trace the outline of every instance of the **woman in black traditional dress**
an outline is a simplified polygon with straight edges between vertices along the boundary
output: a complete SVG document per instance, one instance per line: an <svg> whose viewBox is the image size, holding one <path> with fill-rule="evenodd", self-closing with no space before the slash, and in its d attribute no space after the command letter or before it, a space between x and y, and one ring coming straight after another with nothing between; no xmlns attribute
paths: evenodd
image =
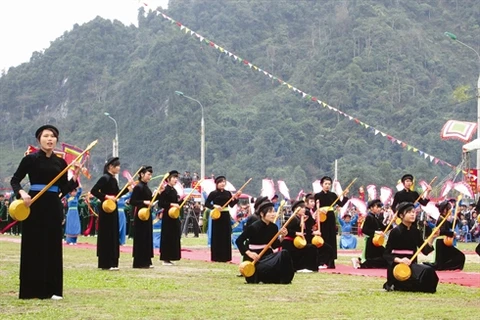
<svg viewBox="0 0 480 320"><path fill-rule="evenodd" d="M169 266L174 265L172 261L177 261L181 259L181 247L180 240L181 234L180 223L180 219L176 218L177 219L171 218L168 214L168 212L171 207L179 207L179 199L177 191L174 187L178 180L179 172L175 170L169 172L169 174L165 188L159 197L159 207L163 209L162 218L162 229L160 243L160 260L163 261L163 265Z"/></svg>
<svg viewBox="0 0 480 320"><path fill-rule="evenodd" d="M103 209L101 205L98 206L98 227L97 246L98 268L114 271L119 270L118 265L120 251L119 250L119 234L118 211L117 206L112 213L106 213ZM115 175L120 172L120 162L118 157L113 157L108 159L104 167L104 174L91 189L91 193L102 202L108 199L114 200L117 195L120 191ZM122 195L128 193L127 188Z"/></svg>
<svg viewBox="0 0 480 320"><path fill-rule="evenodd" d="M302 200L297 200L293 204L291 209L293 213L298 208L300 208L296 216L287 227L288 234L286 235L282 244L282 249L289 251L295 271L300 272L310 272L317 271L318 267L317 260L317 247L311 243L311 239L305 240L306 244L303 248L299 248L295 246L295 238L299 236L307 239L305 226L306 222L310 217L305 214L305 202ZM311 223L309 227L311 228Z"/></svg>
<svg viewBox="0 0 480 320"><path fill-rule="evenodd" d="M465 262L465 254L452 245L453 246L447 246L444 242L444 237L455 237L456 233L452 229L452 221L446 220L440 229L440 236L435 243L435 262L432 264L428 264L438 271L447 270L463 270ZM450 215L452 206L447 200L441 203L436 205L438 208L441 215L437 222L437 226L443 219L451 219L448 215Z"/></svg>
<svg viewBox="0 0 480 320"><path fill-rule="evenodd" d="M68 166L64 159L57 157L54 153L54 149L58 141L59 130L51 125L44 125L37 130L35 136L40 145L40 149L36 152L25 156L11 179L11 186L17 198L22 198L26 206L30 206L30 214L28 218L22 222L22 236L20 262L20 286L19 299L25 299L38 298L60 300L63 295L63 271L62 244L63 234L62 230L63 210L59 193L66 195L78 186L77 179L80 167L75 163L75 171L72 179L68 181L67 172L35 202L30 205L31 199L57 176L57 175ZM30 189L28 193L23 190L20 184L25 175L29 175Z"/></svg>
<svg viewBox="0 0 480 320"><path fill-rule="evenodd" d="M326 220L320 223L321 234L324 239L324 242L332 248L332 259L328 262L327 269L335 269L335 261L337 258L337 222L334 210L336 208L330 208L330 207L336 200L338 196L334 193L330 191L332 184L332 179L325 175L321 180L322 190L318 193L316 193L314 197L317 208L326 214ZM345 195L342 200L340 200L335 204L342 206L349 200ZM348 190L345 190L344 194L348 194ZM328 212L324 212L329 208Z"/></svg>
<svg viewBox="0 0 480 320"><path fill-rule="evenodd" d="M211 253L211 261L222 262L227 262L232 260L231 236L232 232L231 223L231 216L228 207L222 210L220 218L214 220L212 219ZM225 190L226 182L225 176L218 176L215 180L216 186L216 190L212 191L208 196L205 203L205 207L212 209L217 208L219 209L227 203L232 196L230 191ZM234 200L229 203L229 206L232 207L236 205L241 192L237 192L234 196Z"/></svg>
<svg viewBox="0 0 480 320"><path fill-rule="evenodd" d="M147 184L151 180L153 171L151 166L144 166L139 173L139 182L134 188L130 199L130 203L133 207L134 213L135 234L133 240L133 268L153 268L152 260L153 254L153 239L152 218L150 213L148 216L148 220L144 221L138 217L138 211L142 208L148 207L152 198L152 192Z"/></svg>
<svg viewBox="0 0 480 320"><path fill-rule="evenodd" d="M423 243L423 239L421 234L414 224L416 217L413 203L409 202L404 202L399 204L397 208L398 216L402 220L401 224L396 227L390 232L384 253L384 257L389 265L387 272L387 281L382 287L387 291L403 291L418 292L435 293L439 279L435 271L432 267L421 264L417 264L417 258L412 263L410 260L418 249ZM405 281L400 281L395 278L393 271L395 266L400 263L408 264L411 270L411 275L409 279ZM439 232L437 231L428 242L428 243L421 251L425 256L433 251L433 241Z"/></svg>
<svg viewBox="0 0 480 320"><path fill-rule="evenodd" d="M259 219L252 224L245 228L241 235L237 239L235 243L246 261L252 261L258 258L258 255L278 232L278 226L274 223L276 215L274 208L274 204L269 201L260 204L258 209ZM287 284L291 283L295 273L290 253L286 250L281 250L275 253L271 250L281 246L281 243L288 232L286 228L282 228L279 238L275 239L272 245L255 265L255 272L253 276L246 278L247 283L261 283Z"/></svg>

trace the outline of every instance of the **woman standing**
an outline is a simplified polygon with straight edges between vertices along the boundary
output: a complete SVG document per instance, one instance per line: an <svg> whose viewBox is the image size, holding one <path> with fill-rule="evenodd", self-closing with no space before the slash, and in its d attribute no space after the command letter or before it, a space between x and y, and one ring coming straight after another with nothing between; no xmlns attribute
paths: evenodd
<svg viewBox="0 0 480 320"><path fill-rule="evenodd" d="M160 260L163 261L163 265L169 266L173 265L173 261L177 261L181 259L181 251L180 238L181 234L180 225L180 220L171 218L168 214L169 209L172 207L179 207L179 198L176 190L174 187L178 180L179 173L175 170L169 172L169 175L167 179L167 184L164 190L159 197L159 206L163 209L162 220L162 227L160 243Z"/></svg>
<svg viewBox="0 0 480 320"><path fill-rule="evenodd" d="M67 201L68 210L66 215L65 232L66 238L66 242L70 245L76 245L78 236L81 232L80 216L78 208L80 194L81 196L82 189L80 186L78 189L73 191L66 197Z"/></svg>
<svg viewBox="0 0 480 320"><path fill-rule="evenodd" d="M222 210L220 218L215 220L212 219L211 253L211 261L222 262L227 262L232 260L232 252L231 235L232 231L231 226L231 217L228 208ZM216 189L209 194L204 205L211 209L217 208L219 209L229 201L232 195L229 191L225 190L226 182L225 176L220 176L215 179ZM229 203L230 208L231 207L235 206L241 193L242 192L237 192L234 196L234 200Z"/></svg>
<svg viewBox="0 0 480 320"><path fill-rule="evenodd" d="M98 207L98 229L97 246L98 268L114 271L119 270L118 266L119 254L119 235L118 212L117 206L114 211L110 213L106 213L100 204ZM120 172L120 162L118 157L113 157L108 159L104 167L103 175L91 189L91 193L102 202L108 199L114 200L120 190L115 175ZM126 189L124 193L129 192Z"/></svg>
<svg viewBox="0 0 480 320"><path fill-rule="evenodd" d="M324 176L321 181L322 190L318 193L315 194L315 201L316 205L320 210L326 214L326 220L320 223L320 230L326 244L327 244L331 247L333 251L333 255L332 260L329 261L327 268L331 269L335 269L335 261L337 258L337 250L336 221L336 217L334 212L334 208L329 208L336 200L338 196L334 193L330 191L332 184L332 180L329 176ZM340 200L336 203L340 206L343 206L349 199L344 195L343 200ZM345 194L348 193L348 189L345 190ZM327 208L330 211L326 212Z"/></svg>
<svg viewBox="0 0 480 320"><path fill-rule="evenodd" d="M134 216L135 232L133 240L133 268L153 268L152 260L153 254L153 243L152 218L150 212L148 216L148 220L144 221L138 217L138 213L141 208L145 208L149 206L152 199L152 192L147 184L151 180L153 171L151 166L144 166L139 173L139 182L134 188L130 199L130 203L133 207Z"/></svg>
<svg viewBox="0 0 480 320"><path fill-rule="evenodd" d="M30 216L22 222L22 234L20 264L20 286L19 299L29 299L33 298L58 300L63 299L63 272L62 243L63 235L62 230L63 210L59 194L67 194L78 186L77 179L80 167L76 163L73 178L69 181L66 173L35 202L31 205L31 199L57 176L63 170L68 166L65 160L58 157L54 154L54 149L58 141L59 130L51 125L44 125L36 131L35 136L40 146L38 151L25 156L11 179L11 186L17 198L22 198L26 206L30 208ZM31 187L28 193L23 190L20 183L28 174Z"/></svg>

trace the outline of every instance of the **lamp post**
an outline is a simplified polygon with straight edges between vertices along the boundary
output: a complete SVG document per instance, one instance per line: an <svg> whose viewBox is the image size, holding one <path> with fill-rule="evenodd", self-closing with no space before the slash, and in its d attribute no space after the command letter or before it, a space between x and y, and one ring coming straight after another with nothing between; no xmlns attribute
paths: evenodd
<svg viewBox="0 0 480 320"><path fill-rule="evenodd" d="M477 117L477 139L480 139L480 73L478 78L477 85ZM458 43L471 50L476 53L476 54L479 59L479 63L480 61L480 56L479 52L470 46L458 40L456 35L452 33L448 32L446 32L443 34ZM477 176L477 178L480 172L480 151L478 148L477 150L476 160ZM478 181L478 177L477 180ZM478 182L477 183L478 186Z"/></svg>
<svg viewBox="0 0 480 320"><path fill-rule="evenodd" d="M114 122L115 126L115 137L113 141L112 152L112 156L115 157L119 157L119 150L118 131L118 126L116 121L108 112L104 112L105 117L106 116ZM118 181L118 174L115 175L115 176Z"/></svg>
<svg viewBox="0 0 480 320"><path fill-rule="evenodd" d="M206 178L205 177L205 137L204 116L204 109L202 104L197 100L184 94L183 92L179 91L175 91L175 94L179 96L183 97L196 102L200 105L201 109L201 115L202 113L201 120L201 162L200 179Z"/></svg>

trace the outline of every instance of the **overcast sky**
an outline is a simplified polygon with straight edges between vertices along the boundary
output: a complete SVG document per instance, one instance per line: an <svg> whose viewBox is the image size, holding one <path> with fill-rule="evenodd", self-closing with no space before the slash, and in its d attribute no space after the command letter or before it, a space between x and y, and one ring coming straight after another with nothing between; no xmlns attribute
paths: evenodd
<svg viewBox="0 0 480 320"><path fill-rule="evenodd" d="M116 19L127 25L133 24L137 25L137 9L144 3L148 4L147 8L167 7L168 0L145 0L141 1L135 0L25 0L21 1L7 0L0 0L0 71L29 61L33 52L48 48L51 42L59 37L66 31L70 31L76 23L81 25L92 20L97 16L112 20Z"/></svg>

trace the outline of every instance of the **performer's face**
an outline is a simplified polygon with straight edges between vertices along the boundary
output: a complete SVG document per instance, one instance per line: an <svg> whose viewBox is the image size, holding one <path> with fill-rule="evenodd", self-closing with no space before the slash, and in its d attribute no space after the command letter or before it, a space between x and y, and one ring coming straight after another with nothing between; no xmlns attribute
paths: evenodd
<svg viewBox="0 0 480 320"><path fill-rule="evenodd" d="M119 164L118 166L109 165L109 172L113 175L119 174L121 168Z"/></svg>
<svg viewBox="0 0 480 320"><path fill-rule="evenodd" d="M177 176L175 176L171 177L168 181L168 184L171 186L175 186L177 184L178 178Z"/></svg>
<svg viewBox="0 0 480 320"><path fill-rule="evenodd" d="M43 151L53 151L56 145L58 139L55 136L53 132L47 129L45 129L40 136L39 140L40 146Z"/></svg>
<svg viewBox="0 0 480 320"><path fill-rule="evenodd" d="M314 207L315 203L316 202L312 199L308 199L310 200L307 200L307 207L311 209L312 208Z"/></svg>
<svg viewBox="0 0 480 320"><path fill-rule="evenodd" d="M219 190L223 190L224 189L226 185L226 181L224 180L220 181L218 184L217 182L217 187Z"/></svg>
<svg viewBox="0 0 480 320"><path fill-rule="evenodd" d="M371 212L374 214L378 214L382 212L383 208L383 207L376 205L371 208Z"/></svg>
<svg viewBox="0 0 480 320"><path fill-rule="evenodd" d="M326 191L330 191L332 183L331 181L327 180L325 180L322 185L323 190Z"/></svg>
<svg viewBox="0 0 480 320"><path fill-rule="evenodd" d="M404 213L403 221L409 223L414 223L416 218L416 213L414 208L411 209Z"/></svg>
<svg viewBox="0 0 480 320"><path fill-rule="evenodd" d="M152 177L152 173L148 171L146 171L146 172L142 174L142 181L146 183L150 181Z"/></svg>
<svg viewBox="0 0 480 320"><path fill-rule="evenodd" d="M264 222L273 223L276 215L273 207L272 207L270 208L269 208L268 212L264 214L263 218Z"/></svg>
<svg viewBox="0 0 480 320"><path fill-rule="evenodd" d="M404 180L404 185L405 189L410 189L413 183L412 180L408 179Z"/></svg>

